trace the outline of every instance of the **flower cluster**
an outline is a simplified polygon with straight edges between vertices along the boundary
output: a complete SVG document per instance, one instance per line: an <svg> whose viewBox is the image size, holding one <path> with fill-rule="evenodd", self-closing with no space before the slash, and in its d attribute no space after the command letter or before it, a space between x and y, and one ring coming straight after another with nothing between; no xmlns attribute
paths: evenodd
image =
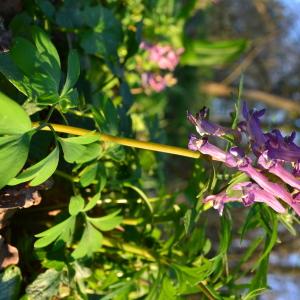
<svg viewBox="0 0 300 300"><path fill-rule="evenodd" d="M249 181L238 183L223 191L216 195L211 195L205 198L203 202L211 202L216 209L222 214L225 203L238 201L247 206L257 202L263 202L279 213L285 213L286 210L282 202L285 202L286 206L290 207L300 216L300 180L298 179L300 167L300 147L294 143L295 135L294 131L290 136L283 136L280 131L276 129L269 132L264 132L261 127L260 119L264 114L266 110L249 110L244 102L243 109L243 113L244 121L240 122L237 129L232 129L223 127L208 120L208 110L204 107L195 117L188 112L188 119L195 127L200 136L191 135L188 147L194 151L199 151L203 154L209 155L213 160L223 162L227 167L234 168L242 172L248 176ZM236 145L225 151L209 142L209 136L224 137L232 136ZM241 137L244 135L247 140L245 144L241 146ZM246 154L244 149L249 150Z"/></svg>
<svg viewBox="0 0 300 300"><path fill-rule="evenodd" d="M180 56L184 52L184 48L174 49L169 45L165 45L165 46L157 44L153 45L145 42L143 42L139 45L141 49L145 50L147 57L148 61L153 64L155 70L148 71L142 72L142 85L144 89L149 94L151 91L160 92L167 87L173 86L177 82L172 73L175 69L179 62Z"/></svg>

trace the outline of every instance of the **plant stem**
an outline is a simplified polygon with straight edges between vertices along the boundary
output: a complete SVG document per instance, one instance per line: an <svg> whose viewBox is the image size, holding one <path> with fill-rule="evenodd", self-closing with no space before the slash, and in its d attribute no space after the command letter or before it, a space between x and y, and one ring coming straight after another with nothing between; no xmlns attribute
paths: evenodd
<svg viewBox="0 0 300 300"><path fill-rule="evenodd" d="M183 148L161 144L151 142L141 141L133 139L113 136L111 135L100 133L76 127L58 124L48 124L57 132L72 134L77 135L93 134L98 135L100 140L106 142L111 142L130 147L137 148L165 153L177 155L192 158L198 158L202 155L200 153ZM49 131L49 127L45 127L41 129ZM33 126L38 126L38 123L33 123Z"/></svg>

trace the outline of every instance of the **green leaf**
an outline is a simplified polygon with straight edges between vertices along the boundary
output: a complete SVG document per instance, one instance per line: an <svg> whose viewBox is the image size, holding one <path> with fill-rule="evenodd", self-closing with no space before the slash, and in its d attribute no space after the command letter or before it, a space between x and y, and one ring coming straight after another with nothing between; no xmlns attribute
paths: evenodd
<svg viewBox="0 0 300 300"><path fill-rule="evenodd" d="M85 204L84 200L80 195L76 195L76 196L71 197L69 205L69 212L71 216L75 216L82 211L83 211L84 205Z"/></svg>
<svg viewBox="0 0 300 300"><path fill-rule="evenodd" d="M60 272L54 269L48 269L47 271L41 274L26 288L26 292L30 298L31 299L39 299L43 300L50 299L58 294L58 289L61 282L62 272Z"/></svg>
<svg viewBox="0 0 300 300"><path fill-rule="evenodd" d="M47 157L42 160L24 171L19 175L15 178L10 181L9 183L10 185L14 185L29 181L31 186L35 186L39 185L47 180L55 171L57 167L59 159L59 150L57 146Z"/></svg>
<svg viewBox="0 0 300 300"><path fill-rule="evenodd" d="M85 135L76 137L62 138L60 138L64 141L66 141L75 144L79 144L84 145L93 143L99 141L100 138L99 135L92 133Z"/></svg>
<svg viewBox="0 0 300 300"><path fill-rule="evenodd" d="M16 38L13 46L10 52L12 58L14 62L22 71L25 75L30 76L35 72L35 66L38 59L38 54L33 44L24 38L19 37L17 38ZM26 59L23 58L26 57Z"/></svg>
<svg viewBox="0 0 300 300"><path fill-rule="evenodd" d="M212 42L197 40L193 40L187 39L184 44L185 51L181 57L180 62L185 65L198 66L211 66L222 65L226 63L230 62L236 59L246 50L247 46L247 41L243 40L236 40L220 41Z"/></svg>
<svg viewBox="0 0 300 300"><path fill-rule="evenodd" d="M100 231L99 231L92 225L88 222L87 221L86 226L86 227L83 234L81 239L76 248L72 253L72 257L76 259L78 259L87 255L89 256L94 252L101 248L102 242L103 237Z"/></svg>
<svg viewBox="0 0 300 300"><path fill-rule="evenodd" d="M267 234L266 243L265 249L264 250L262 254L256 262L253 268L254 269L268 256L275 245L277 241L278 231L278 220L277 216L272 213L273 215L272 221L273 221L271 226L272 230L270 234Z"/></svg>
<svg viewBox="0 0 300 300"><path fill-rule="evenodd" d="M32 127L30 119L23 108L18 104L2 93L0 92L0 135L7 134L21 134L29 131Z"/></svg>
<svg viewBox="0 0 300 300"><path fill-rule="evenodd" d="M246 300L257 299L257 297L265 292L266 292L267 289L265 288L257 288L259 289L255 289L248 293L244 296L243 295L242 300Z"/></svg>
<svg viewBox="0 0 300 300"><path fill-rule="evenodd" d="M203 261L202 265L198 267L190 267L182 265L176 264L172 264L171 266L174 270L176 274L177 279L179 286L178 292L182 292L186 290L188 286L192 287L198 284L205 279L213 272L213 267L212 269L213 264L210 260L206 260L204 261Z"/></svg>
<svg viewBox="0 0 300 300"><path fill-rule="evenodd" d="M19 299L19 294L21 286L21 273L20 269L16 266L11 266L7 268L0 274L0 299L7 300L5 299L15 300Z"/></svg>
<svg viewBox="0 0 300 300"><path fill-rule="evenodd" d="M98 164L96 163L89 165L83 169L81 173L80 174L80 182L82 186L82 187L86 187L92 183L96 179L98 168Z"/></svg>
<svg viewBox="0 0 300 300"><path fill-rule="evenodd" d="M103 217L95 218L87 217L87 220L97 228L102 231L109 231L120 225L120 224L122 221L122 216L117 216L120 212L120 210L118 210L108 215Z"/></svg>
<svg viewBox="0 0 300 300"><path fill-rule="evenodd" d="M159 293L159 297L156 299L161 300L176 300L177 298L177 290L174 286L171 280L166 276L165 276L162 281L161 288L160 286Z"/></svg>
<svg viewBox="0 0 300 300"><path fill-rule="evenodd" d="M74 86L78 79L80 74L80 63L78 54L76 50L72 50L69 52L68 59L68 66L67 77L63 88L61 92L61 96L63 96Z"/></svg>
<svg viewBox="0 0 300 300"><path fill-rule="evenodd" d="M55 47L45 32L38 27L33 27L32 29L32 33L33 39L35 43L36 49L40 56L40 60L45 63L46 63L46 67L45 69L50 73L52 78L56 81L57 85L58 86L60 82L61 73L60 66L60 59L57 51Z"/></svg>
<svg viewBox="0 0 300 300"><path fill-rule="evenodd" d="M95 122L96 122L100 131L114 135L118 135L119 120L119 116L117 112L116 108L110 98L101 94L97 94L93 100L93 106L91 107Z"/></svg>
<svg viewBox="0 0 300 300"><path fill-rule="evenodd" d="M80 34L81 41L80 42L81 47L89 54L95 54L99 56L103 57L109 60L117 60L117 50L122 40L122 30L121 23L115 18L114 14L110 10L99 5L95 6L86 7L83 12L83 17L87 26L92 28Z"/></svg>
<svg viewBox="0 0 300 300"><path fill-rule="evenodd" d="M25 133L27 134L0 137L0 163L1 161L0 168L0 189L7 185L10 180L16 176L23 167L27 159L28 155L29 147L32 133Z"/></svg>
<svg viewBox="0 0 300 300"><path fill-rule="evenodd" d="M102 152L102 148L98 141L99 141L99 136L95 135L90 134L90 135L79 137L63 138L59 138L59 141L62 147L64 153L64 157L67 162L72 163L76 162L79 163L83 163L94 159L98 157Z"/></svg>
<svg viewBox="0 0 300 300"><path fill-rule="evenodd" d="M98 193L92 197L84 208L83 211L85 212L90 210L96 206L98 200L100 200L100 192Z"/></svg>
<svg viewBox="0 0 300 300"><path fill-rule="evenodd" d="M34 27L31 28L32 34L35 45L23 38L16 38L9 56L0 56L0 62L4 62L4 66L0 67L0 71L23 93L31 99L41 105L45 105L57 103L59 101L58 92L61 74L60 67L60 62L58 54L55 48L45 33L41 29Z"/></svg>
<svg viewBox="0 0 300 300"><path fill-rule="evenodd" d="M183 219L185 231L186 236L189 233L191 224L192 210L190 209L188 209L185 214Z"/></svg>
<svg viewBox="0 0 300 300"><path fill-rule="evenodd" d="M35 242L34 247L37 248L42 248L47 246L53 242L58 239L60 239L66 242L71 242L71 240L73 233L76 219L73 215L62 222L52 227L51 228L40 233L34 236L40 238Z"/></svg>
<svg viewBox="0 0 300 300"><path fill-rule="evenodd" d="M28 77L24 76L22 73L16 66L12 60L9 53L0 53L0 71L17 89L21 92L29 97L34 98L31 94L31 89L29 85L29 81Z"/></svg>

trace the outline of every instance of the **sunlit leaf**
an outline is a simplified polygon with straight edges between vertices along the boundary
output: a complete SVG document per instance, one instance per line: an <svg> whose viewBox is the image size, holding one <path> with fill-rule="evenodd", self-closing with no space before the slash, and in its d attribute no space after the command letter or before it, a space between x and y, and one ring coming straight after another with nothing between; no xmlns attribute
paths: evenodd
<svg viewBox="0 0 300 300"><path fill-rule="evenodd" d="M76 195L76 196L71 197L69 205L69 211L70 215L75 216L82 211L83 211L84 205L84 200L80 195Z"/></svg>
<svg viewBox="0 0 300 300"><path fill-rule="evenodd" d="M88 221L92 224L97 228L102 231L108 231L113 229L119 225L122 221L122 217L117 215L120 213L120 210L119 210L112 213L103 217L95 218L88 217Z"/></svg>
<svg viewBox="0 0 300 300"><path fill-rule="evenodd" d="M85 229L80 241L77 246L75 250L72 252L72 256L76 259L83 257L87 255L91 255L91 254L101 248L102 242L103 237L100 231L97 230L93 225L88 222L87 221Z"/></svg>
<svg viewBox="0 0 300 300"><path fill-rule="evenodd" d="M32 134L28 133L22 135L16 135L0 137L0 163L1 161L0 168L0 189L3 187L17 175L23 167L27 159L28 155L29 147Z"/></svg>
<svg viewBox="0 0 300 300"><path fill-rule="evenodd" d="M23 108L18 104L2 93L0 92L0 135L5 134L20 134L24 133L28 131L32 128L31 122L29 117Z"/></svg>
<svg viewBox="0 0 300 300"><path fill-rule="evenodd" d="M61 92L61 96L65 95L75 84L77 81L79 77L80 71L80 63L78 55L76 51L77 50L72 50L69 52L68 59L68 66L67 77L63 88Z"/></svg>
<svg viewBox="0 0 300 300"><path fill-rule="evenodd" d="M34 246L36 248L41 248L45 247L53 242L59 238L62 237L61 239L67 243L71 241L72 235L74 228L76 219L73 215L62 222L54 226L47 230L35 235L35 236L39 238L35 243Z"/></svg>
<svg viewBox="0 0 300 300"><path fill-rule="evenodd" d="M48 156L39 162L25 170L15 178L10 181L9 184L12 185L21 184L19 183L30 181L30 185L32 186L36 186L46 181L55 171L57 167L59 159L59 150L57 146Z"/></svg>
<svg viewBox="0 0 300 300"><path fill-rule="evenodd" d="M59 138L59 141L62 147L64 153L64 157L67 162L72 163L76 162L79 163L83 163L94 159L101 155L102 149L101 145L96 141L99 141L99 137L96 135L88 135L86 136L79 137L63 138Z"/></svg>

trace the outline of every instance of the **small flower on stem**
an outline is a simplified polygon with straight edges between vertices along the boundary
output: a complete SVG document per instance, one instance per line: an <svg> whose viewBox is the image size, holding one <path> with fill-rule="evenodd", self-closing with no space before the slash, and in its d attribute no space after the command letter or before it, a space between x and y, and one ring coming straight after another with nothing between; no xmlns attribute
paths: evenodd
<svg viewBox="0 0 300 300"><path fill-rule="evenodd" d="M236 130L235 130L221 126L208 120L209 110L207 107L203 107L195 116L195 117L190 113L188 111L187 116L188 120L194 125L196 129L200 136L209 135L217 136L220 137L228 135L232 135L238 139L239 141L240 137L240 133Z"/></svg>
<svg viewBox="0 0 300 300"><path fill-rule="evenodd" d="M284 168L283 161L270 159L268 155L268 150L267 150L259 157L258 162L262 167L266 169L271 173L275 175L281 179L282 181L286 183L292 187L298 189L300 192L300 180L295 177L294 175Z"/></svg>

